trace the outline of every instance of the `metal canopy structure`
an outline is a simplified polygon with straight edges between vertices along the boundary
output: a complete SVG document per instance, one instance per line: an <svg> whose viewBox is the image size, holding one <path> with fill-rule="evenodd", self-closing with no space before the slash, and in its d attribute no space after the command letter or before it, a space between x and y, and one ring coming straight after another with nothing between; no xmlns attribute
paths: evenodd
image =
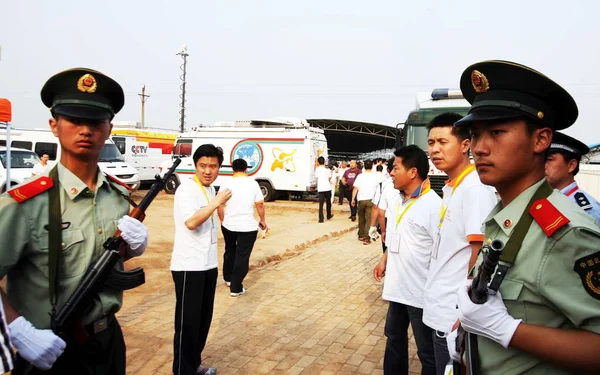
<svg viewBox="0 0 600 375"><path fill-rule="evenodd" d="M380 124L332 119L308 119L309 125L323 129L327 140L330 155L339 155L350 156L382 149L393 148L396 140L396 128Z"/></svg>

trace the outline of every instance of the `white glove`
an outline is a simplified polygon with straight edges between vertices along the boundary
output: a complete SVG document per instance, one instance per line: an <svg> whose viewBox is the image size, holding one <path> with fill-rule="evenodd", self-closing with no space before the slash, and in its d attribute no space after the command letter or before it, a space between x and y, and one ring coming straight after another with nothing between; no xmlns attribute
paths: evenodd
<svg viewBox="0 0 600 375"><path fill-rule="evenodd" d="M20 316L11 323L9 325L10 336L14 346L17 350L21 357L30 362L36 367L42 370L49 370L64 350L67 344L63 340L48 329L41 330L36 328L28 321L24 317Z"/></svg>
<svg viewBox="0 0 600 375"><path fill-rule="evenodd" d="M129 245L127 253L129 256L134 257L142 255L146 249L148 238L148 230L146 226L138 220L126 215L118 221L118 228L121 232L121 236L125 242Z"/></svg>
<svg viewBox="0 0 600 375"><path fill-rule="evenodd" d="M458 329L455 329L455 330L446 335L446 340L449 354L451 359L456 362L461 363L462 363L462 359L460 353L456 350L458 349L456 343L456 342L458 335Z"/></svg>
<svg viewBox="0 0 600 375"><path fill-rule="evenodd" d="M468 293L471 283L467 286L462 286L457 292L457 298L459 317L461 324L466 331L474 334L488 338L507 348L518 326L523 321L520 319L516 319L509 315L506 307L499 291L494 295L489 295L487 301L483 304L475 304L470 299Z"/></svg>
<svg viewBox="0 0 600 375"><path fill-rule="evenodd" d="M368 233L369 237L373 240L377 240L375 239L379 238L379 234L377 232L377 228L375 226L371 226L369 229Z"/></svg>

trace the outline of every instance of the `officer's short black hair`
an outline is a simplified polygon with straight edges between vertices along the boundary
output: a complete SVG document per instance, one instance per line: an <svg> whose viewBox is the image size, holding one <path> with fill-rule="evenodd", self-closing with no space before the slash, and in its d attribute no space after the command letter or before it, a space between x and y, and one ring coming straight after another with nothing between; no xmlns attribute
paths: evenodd
<svg viewBox="0 0 600 375"><path fill-rule="evenodd" d="M364 165L365 170L371 170L373 166L373 161L371 160L365 160Z"/></svg>
<svg viewBox="0 0 600 375"><path fill-rule="evenodd" d="M248 166L247 161L241 158L237 158L239 159L235 159L232 163L232 168L233 172L243 172L247 170Z"/></svg>
<svg viewBox="0 0 600 375"><path fill-rule="evenodd" d="M383 170L383 165L377 165L376 167L376 171L378 172L382 172Z"/></svg>
<svg viewBox="0 0 600 375"><path fill-rule="evenodd" d="M325 160L324 157L320 156L317 160L319 165L323 165L325 164Z"/></svg>
<svg viewBox="0 0 600 375"><path fill-rule="evenodd" d="M387 162L387 168L388 172L391 172L393 168L393 166L395 159L393 156L392 158L390 158Z"/></svg>
<svg viewBox="0 0 600 375"><path fill-rule="evenodd" d="M402 159L402 164L406 170L407 169L416 168L419 176L422 180L426 180L429 172L429 164L428 160L427 155L422 149L415 145L408 145L410 146L405 146L398 149L394 152L394 155Z"/></svg>
<svg viewBox="0 0 600 375"><path fill-rule="evenodd" d="M222 165L224 158L222 149L212 144L203 144L197 148L193 155L194 166L196 165L199 159L203 157L218 157L219 167Z"/></svg>
<svg viewBox="0 0 600 375"><path fill-rule="evenodd" d="M433 128L440 127L452 127L451 133L461 142L467 139L470 139L470 135L468 130L460 127L455 127L454 124L458 121L464 117L459 114L450 112L446 112L439 115L434 118L428 123L426 127L429 133Z"/></svg>

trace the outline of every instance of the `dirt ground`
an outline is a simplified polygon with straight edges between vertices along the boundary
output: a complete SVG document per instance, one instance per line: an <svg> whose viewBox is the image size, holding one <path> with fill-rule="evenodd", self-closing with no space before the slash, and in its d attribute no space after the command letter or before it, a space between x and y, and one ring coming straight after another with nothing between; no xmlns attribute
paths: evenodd
<svg viewBox="0 0 600 375"><path fill-rule="evenodd" d="M337 200L332 207L335 217L323 223L318 223L318 201L292 201L280 200L266 203L266 221L270 231L263 240L260 230L250 260L250 269L293 256L301 252L304 248L355 229L357 224L348 220L349 208L346 200L343 205L338 205ZM173 196L161 192L155 199L146 214L145 223L149 230L149 244L144 256L130 260L126 264L127 269L143 266L146 276L146 284L125 293L123 310L126 310L128 305L136 305L153 293L168 288L173 288L173 282L169 270L174 234L173 211ZM219 231L218 252L219 272L222 268L224 244L221 232ZM139 190L133 194L133 200L139 202L147 191ZM224 283L220 275L219 284Z"/></svg>

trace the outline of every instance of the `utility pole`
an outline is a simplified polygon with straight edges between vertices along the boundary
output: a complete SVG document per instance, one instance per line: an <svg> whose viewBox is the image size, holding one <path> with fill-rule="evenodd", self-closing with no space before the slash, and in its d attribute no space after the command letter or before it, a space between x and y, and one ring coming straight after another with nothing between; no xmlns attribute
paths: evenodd
<svg viewBox="0 0 600 375"><path fill-rule="evenodd" d="M151 96L145 94L145 84L142 89L142 93L141 94L137 94L140 96L141 100L141 128L144 129L145 127L145 104L146 100Z"/></svg>
<svg viewBox="0 0 600 375"><path fill-rule="evenodd" d="M181 133L185 132L185 105L186 83L186 72L187 56L190 56L187 52L187 45L183 45L180 51L175 55L180 55L183 59L183 63L180 69L184 72L180 77L182 81L180 99L181 97L180 110L180 131Z"/></svg>

